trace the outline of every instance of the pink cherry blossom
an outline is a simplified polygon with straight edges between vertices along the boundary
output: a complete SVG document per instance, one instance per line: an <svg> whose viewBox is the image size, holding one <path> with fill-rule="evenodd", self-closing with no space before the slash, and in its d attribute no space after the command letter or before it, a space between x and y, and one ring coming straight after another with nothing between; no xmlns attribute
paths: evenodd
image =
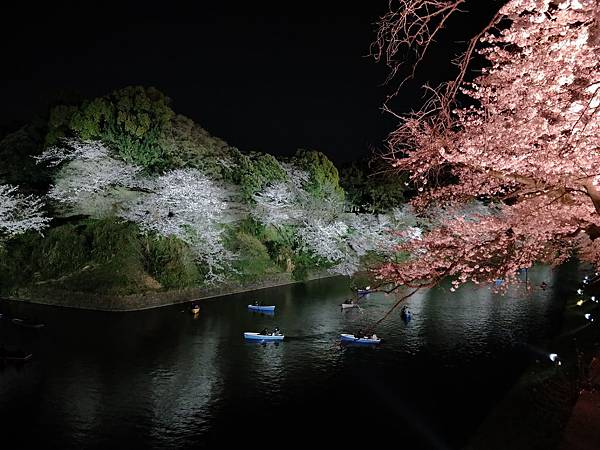
<svg viewBox="0 0 600 450"><path fill-rule="evenodd" d="M398 248L412 255L406 262L385 264L376 272L380 278L409 286L432 284L447 276L453 277L453 288L463 283L515 278L517 269L529 267L537 261L557 265L574 255L597 266L600 261L600 173L600 3L596 0L552 2L548 0L511 0L505 4L468 46L467 52L458 59L459 74L456 79L430 91L433 95L421 110L400 117L399 127L389 136L387 159L396 170L409 171L419 193L412 205L422 213L434 204L447 216L419 239L404 243ZM375 53L376 58L386 59L394 75L403 61L396 59L403 49L414 50L418 62L449 16L458 12L460 0L405 0L391 3L392 11L382 19ZM492 209L490 214L466 217L452 213L458 206L482 199ZM471 81L466 81L474 54L480 54L489 64Z"/></svg>

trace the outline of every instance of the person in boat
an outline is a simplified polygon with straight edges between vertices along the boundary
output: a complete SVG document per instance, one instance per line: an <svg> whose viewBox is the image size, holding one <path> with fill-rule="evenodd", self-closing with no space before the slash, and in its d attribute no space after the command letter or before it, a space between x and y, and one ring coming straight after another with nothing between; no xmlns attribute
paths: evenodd
<svg viewBox="0 0 600 450"><path fill-rule="evenodd" d="M375 340L379 339L378 338L376 334L377 333L373 333L373 334L370 339Z"/></svg>
<svg viewBox="0 0 600 450"><path fill-rule="evenodd" d="M268 330L269 329L265 328L259 333L262 335L268 335Z"/></svg>
<svg viewBox="0 0 600 450"><path fill-rule="evenodd" d="M278 327L275 327L273 333L273 335L277 336L281 335L280 330Z"/></svg>
<svg viewBox="0 0 600 450"><path fill-rule="evenodd" d="M254 306L261 306L261 302L260 302L257 300L254 301Z"/></svg>
<svg viewBox="0 0 600 450"><path fill-rule="evenodd" d="M350 299L346 299L344 302L344 304L351 304L353 303L352 299L348 298Z"/></svg>

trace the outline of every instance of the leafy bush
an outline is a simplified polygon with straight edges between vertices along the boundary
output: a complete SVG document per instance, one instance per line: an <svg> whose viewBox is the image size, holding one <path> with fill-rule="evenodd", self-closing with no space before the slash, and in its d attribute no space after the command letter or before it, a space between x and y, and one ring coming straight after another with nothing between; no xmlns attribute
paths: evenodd
<svg viewBox="0 0 600 450"><path fill-rule="evenodd" d="M112 146L123 160L140 165L151 171L163 170L167 161L162 148L161 137L169 130L174 113L168 105L168 99L157 89L138 86L131 86L84 103L78 107L63 105L54 106L50 114L48 132L46 138L46 145L54 145L61 136L75 136L83 140L98 139Z"/></svg>
<svg viewBox="0 0 600 450"><path fill-rule="evenodd" d="M344 199L344 192L339 183L339 177L338 170L330 160L322 152L311 150L299 149L296 153L292 160L296 166L308 172L310 176L309 182L304 187L309 193L318 198L326 197L332 194L338 195L340 199Z"/></svg>
<svg viewBox="0 0 600 450"><path fill-rule="evenodd" d="M39 261L34 255L36 250L41 246L42 236L35 232L29 232L18 236L5 243L0 246L0 291L5 292L9 292L13 287L26 285L35 276L36 272L39 268Z"/></svg>
<svg viewBox="0 0 600 450"><path fill-rule="evenodd" d="M298 281L306 280L310 270L330 267L333 265L326 260L306 251L295 251L293 259L294 268L292 274L293 278Z"/></svg>
<svg viewBox="0 0 600 450"><path fill-rule="evenodd" d="M84 266L90 258L90 246L86 235L81 232L81 228L71 224L67 224L49 230L46 237L40 241L40 245L34 250L34 258L38 261L40 274L43 279L54 278L68 274L77 270Z"/></svg>
<svg viewBox="0 0 600 450"><path fill-rule="evenodd" d="M376 169L369 170L362 167L367 167L368 163L364 161L359 164L355 163L342 169L341 174L341 184L346 193L349 202L359 208L360 211L372 211L380 213L388 211L393 208L401 206L406 201L405 197L409 192L406 184L408 181L408 174L389 174L381 173Z"/></svg>
<svg viewBox="0 0 600 450"><path fill-rule="evenodd" d="M234 166L229 173L228 177L231 181L240 186L243 198L247 201L252 201L253 195L262 190L269 184L278 181L283 181L287 179L287 174L280 164L272 155L257 153L244 154L236 150L232 152Z"/></svg>
<svg viewBox="0 0 600 450"><path fill-rule="evenodd" d="M189 118L178 114L172 119L170 128L164 132L161 142L165 153L166 165L170 168L194 167L198 169L211 178L221 180L226 177L233 161L233 156L234 149L221 139L213 136Z"/></svg>
<svg viewBox="0 0 600 450"><path fill-rule="evenodd" d="M3 290L16 286L26 286L33 283L48 284L55 287L73 291L115 293L122 294L143 291L149 288L143 262L139 237L139 229L133 224L121 222L115 219L87 220L77 225L65 224L50 229L44 238L38 234L32 233L17 237L9 242L0 257L0 282Z"/></svg>
<svg viewBox="0 0 600 450"><path fill-rule="evenodd" d="M238 255L238 259L234 262L234 268L238 273L239 278L244 281L253 281L260 278L263 274L279 272L271 260L268 250L262 242L254 236L242 231L237 231L230 242L231 249Z"/></svg>
<svg viewBox="0 0 600 450"><path fill-rule="evenodd" d="M164 288L181 288L200 284L201 275L192 253L186 244L179 240L173 237L153 237L149 236L145 238L145 253L146 269L150 275L154 277Z"/></svg>
<svg viewBox="0 0 600 450"><path fill-rule="evenodd" d="M58 282L57 286L75 291L113 293L125 294L147 290L141 245L139 238L139 230L136 225L113 218L98 220L86 220L78 228L85 237L86 242L90 249L88 260L81 263L79 270L71 274L62 274L67 276Z"/></svg>

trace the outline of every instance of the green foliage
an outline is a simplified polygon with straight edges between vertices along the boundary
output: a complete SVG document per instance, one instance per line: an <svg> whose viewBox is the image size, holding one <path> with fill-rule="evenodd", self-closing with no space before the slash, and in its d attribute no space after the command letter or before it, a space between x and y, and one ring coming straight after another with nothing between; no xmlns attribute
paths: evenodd
<svg viewBox="0 0 600 450"><path fill-rule="evenodd" d="M287 174L276 159L272 155L254 152L247 154L234 150L232 153L233 161L235 165L229 173L228 177L231 181L240 186L243 197L246 201L252 201L252 196L263 189L269 184L278 181L285 181L287 178Z"/></svg>
<svg viewBox="0 0 600 450"><path fill-rule="evenodd" d="M35 233L28 233L7 242L5 247L0 249L0 291L10 292L11 288L38 285L79 292L94 292L120 295L164 288L169 289L201 285L204 276L188 246L179 239L141 235L137 225L112 218L102 220L88 219L81 222L63 224L50 229L45 237ZM310 270L329 266L327 262L309 253L301 251L289 242L295 242L292 230L283 229L284 235L272 227L267 227L248 217L230 230L226 246L239 256L234 264L235 278L245 282L253 282L270 273L291 271L295 279L303 280Z"/></svg>
<svg viewBox="0 0 600 450"><path fill-rule="evenodd" d="M293 158L292 162L298 167L308 172L310 176L309 181L305 187L307 191L317 198L323 198L332 195L337 195L342 201L344 198L344 190L340 187L338 170L330 160L322 152L311 150L299 149Z"/></svg>
<svg viewBox="0 0 600 450"><path fill-rule="evenodd" d="M46 137L46 145L54 145L61 136L75 136L84 140L99 139L112 146L125 161L138 164L152 171L163 169L167 161L160 140L169 130L174 113L168 105L168 99L159 91L151 87L131 86L114 92L108 95L85 102L79 107L60 105L54 107L50 113L48 133Z"/></svg>
<svg viewBox="0 0 600 450"><path fill-rule="evenodd" d="M10 241L0 257L0 286L5 292L13 287L39 284L72 291L124 294L143 291L153 287L148 285L148 278L145 273L138 228L134 225L113 219L87 220L78 224L67 224L58 226L49 230L46 237L33 233L29 233Z"/></svg>
<svg viewBox="0 0 600 450"><path fill-rule="evenodd" d="M64 289L85 292L119 293L124 294L146 290L141 245L138 237L139 231L136 225L111 218L100 220L88 220L83 222L78 229L85 237L89 250L89 260L80 263L78 270L64 275L53 284ZM62 258L68 258L67 252L63 252Z"/></svg>
<svg viewBox="0 0 600 450"><path fill-rule="evenodd" d="M0 291L5 292L9 292L13 287L25 285L34 277L39 263L34 255L40 246L42 239L40 234L33 232L29 232L18 236L5 243L0 246Z"/></svg>
<svg viewBox="0 0 600 450"><path fill-rule="evenodd" d="M60 104L55 106L50 110L48 122L48 128L45 140L47 145L53 145L57 143L59 139L63 138L71 131L69 125L73 117L78 111L78 107L73 105L66 105Z"/></svg>
<svg viewBox="0 0 600 450"><path fill-rule="evenodd" d="M193 286L200 284L201 280L201 275L192 253L187 245L181 241L173 237L155 237L147 236L145 239L145 253L146 269L150 275L156 279L164 288L179 288Z"/></svg>
<svg viewBox="0 0 600 450"><path fill-rule="evenodd" d="M252 217L249 216L239 222L238 223L238 231L251 235L262 241L267 240L267 227L263 224Z"/></svg>
<svg viewBox="0 0 600 450"><path fill-rule="evenodd" d="M292 274L293 278L298 281L301 281L306 279L311 269L316 269L329 267L333 265L326 260L306 251L296 251L293 256L293 262L294 268Z"/></svg>
<svg viewBox="0 0 600 450"><path fill-rule="evenodd" d="M163 135L161 140L167 167L172 168L192 167L198 169L213 179L222 180L228 175L234 149L221 139L213 136L186 116L178 115L172 119L170 128Z"/></svg>
<svg viewBox="0 0 600 450"><path fill-rule="evenodd" d="M406 201L405 196L407 192L406 182L409 180L407 174L386 174L374 169L370 169L366 161L362 161L351 165L342 169L341 174L341 184L346 192L348 201L362 210L367 211L374 211L379 213L388 211L393 208L401 206Z"/></svg>
<svg viewBox="0 0 600 450"><path fill-rule="evenodd" d="M230 248L238 255L238 259L235 261L234 268L238 273L239 278L244 281L254 281L265 274L278 272L277 268L272 262L268 251L265 245L256 237L251 234L240 230L235 233L230 243Z"/></svg>
<svg viewBox="0 0 600 450"><path fill-rule="evenodd" d="M286 243L279 240L270 240L265 243L265 245L272 260L279 266L282 271L288 272L293 271L294 267L294 252L292 247Z"/></svg>
<svg viewBox="0 0 600 450"><path fill-rule="evenodd" d="M76 225L67 224L56 228L50 229L45 237L36 248L34 252L34 257L38 262L38 272L42 279L54 278L59 277L72 272L84 266L90 257L90 248L87 237Z"/></svg>
<svg viewBox="0 0 600 450"><path fill-rule="evenodd" d="M90 241L92 249L91 253L93 260L100 262L106 262L115 260L115 258L120 259L124 262L135 260L139 260L142 253L140 243L138 238L139 230L135 224L115 218L108 218L100 220L89 220L85 222L85 233Z"/></svg>

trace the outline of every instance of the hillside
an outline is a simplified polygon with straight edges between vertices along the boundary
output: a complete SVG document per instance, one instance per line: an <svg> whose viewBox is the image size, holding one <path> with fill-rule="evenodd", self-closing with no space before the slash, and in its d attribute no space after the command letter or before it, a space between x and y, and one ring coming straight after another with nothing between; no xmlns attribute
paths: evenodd
<svg viewBox="0 0 600 450"><path fill-rule="evenodd" d="M349 212L366 208L351 202L341 187L337 168L321 151L301 149L292 157L284 159L256 151L242 151L213 136L189 118L174 113L169 99L154 88L128 87L82 103L54 105L46 120L39 120L5 136L0 143L0 157L5 162L0 173L0 185L7 187L0 195L0 290L8 295L28 286L45 286L67 291L124 294L255 281L273 274L289 272L299 281L315 269L350 275L372 263L394 256L394 247L401 237L389 231L414 226L410 215L401 211L402 191L376 206L377 214ZM352 184L352 198L373 198L373 192L385 193L385 189L363 181ZM351 172L355 180L365 176L354 168ZM368 195L359 195L362 185L369 187Z"/></svg>

